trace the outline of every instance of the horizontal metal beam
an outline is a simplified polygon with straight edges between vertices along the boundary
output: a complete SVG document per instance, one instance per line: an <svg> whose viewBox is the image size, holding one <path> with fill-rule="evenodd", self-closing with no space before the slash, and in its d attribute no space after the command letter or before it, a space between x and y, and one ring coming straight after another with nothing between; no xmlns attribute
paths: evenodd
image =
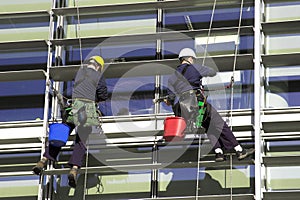
<svg viewBox="0 0 300 200"><path fill-rule="evenodd" d="M214 160L214 156L210 156L209 158L205 158L205 160L199 162L200 166L200 167L211 168L230 169L231 167L231 162L233 166L237 166L254 165L254 163L255 161L251 158L246 159L242 160L241 161L236 158L234 153L232 156L233 159L231 161L230 155L231 154L226 154L227 160L226 160L223 162L217 162ZM172 163L165 168L188 168L193 167L197 168L197 162L186 162L182 163Z"/></svg>
<svg viewBox="0 0 300 200"><path fill-rule="evenodd" d="M136 61L130 62L112 63L107 63L104 74L106 78L116 78L124 76L130 77L145 76L150 76L171 74L174 70L178 64L178 59L167 59L163 60L158 60ZM79 66L63 66L59 67L50 67L50 77L55 81L70 81L74 79ZM235 57L232 55L228 55L224 56L213 56L206 60L206 65L213 68L218 71L232 71L233 66ZM240 70L253 69L253 58L252 54L247 54L243 55L239 55L236 57L237 61L236 66L236 70ZM127 74L130 70L131 72ZM201 58L198 59L201 60Z"/></svg>
<svg viewBox="0 0 300 200"><path fill-rule="evenodd" d="M298 130L294 131L290 131L286 132L283 131L281 132L276 131L278 132L265 132L261 135L265 141L280 140L294 139L298 139L300 138L300 134Z"/></svg>
<svg viewBox="0 0 300 200"><path fill-rule="evenodd" d="M293 20L289 21L271 22L266 22L262 23L262 31L266 34L264 35L281 34L285 34L299 33L300 31L300 20Z"/></svg>
<svg viewBox="0 0 300 200"><path fill-rule="evenodd" d="M298 200L300 195L300 190L286 190L284 191L274 191L264 192L264 200Z"/></svg>
<svg viewBox="0 0 300 200"><path fill-rule="evenodd" d="M109 175L127 173L130 171L136 171L134 170L141 171L139 170L146 171L155 169L172 168L198 167L197 166L197 162L187 162L189 163L183 162L185 163L173 163L169 164L169 163L146 164L140 164L118 165L103 166L95 167L83 167L79 170L79 174L82 173L97 173L101 175ZM226 169L230 168L231 163L230 160L229 160L222 162L215 162L213 158L211 161L200 161L200 167L219 168ZM69 173L69 169L56 169L46 170L42 173L45 175L58 175L65 174ZM233 163L232 163L234 166L253 165L254 161L251 159L247 159L240 161L236 160L238 159L233 159Z"/></svg>
<svg viewBox="0 0 300 200"><path fill-rule="evenodd" d="M276 54L266 55L262 55L262 61L265 67L269 67L284 66L288 66L299 65L300 63L300 53L289 53L291 54L286 53L284 54Z"/></svg>
<svg viewBox="0 0 300 200"><path fill-rule="evenodd" d="M102 175L119 174L123 173L127 173L128 171L141 170L148 170L157 169L161 168L161 164L139 164L137 165L125 165L107 166L91 167L85 168L87 167L82 167L78 172L79 174L88 173L98 173ZM44 175L58 175L65 174L69 173L69 169L54 169L50 170L46 170L41 173Z"/></svg>
<svg viewBox="0 0 300 200"><path fill-rule="evenodd" d="M213 1L207 0L198 1L196 0L188 0L190 1L182 0L169 0L165 1L149 2L133 3L115 4L107 5L91 6L79 7L79 11L80 15L106 14L113 15L120 12L129 13L141 11L142 12L151 11L155 11L158 9L170 9L182 7L204 7L204 8L213 6ZM65 8L61 8L53 9L54 15L59 15L72 16L77 15L77 7L69 7ZM240 0L222 0L218 2L218 7L232 5L236 4L237 6L240 4ZM247 0L243 3L247 4L254 2L250 0Z"/></svg>
<svg viewBox="0 0 300 200"><path fill-rule="evenodd" d="M16 176L32 176L34 175L32 171L14 171L12 172L0 172L0 177Z"/></svg>
<svg viewBox="0 0 300 200"><path fill-rule="evenodd" d="M290 109L278 110L274 109L276 110L271 110L267 111L262 115L261 116L263 129L265 133L270 132L274 133L275 132L293 132L297 131L299 126L300 126L300 114L299 109L295 109L294 112Z"/></svg>
<svg viewBox="0 0 300 200"><path fill-rule="evenodd" d="M1 42L0 45L0 50L20 50L25 49L40 48L44 48L46 52L48 46L46 40L29 40L27 41L23 41L5 42Z"/></svg>
<svg viewBox="0 0 300 200"><path fill-rule="evenodd" d="M4 13L0 13L0 20L5 19L11 19L26 18L30 18L34 17L41 18L48 17L49 20L49 11L45 10L40 10L42 11L35 11L19 12L14 12Z"/></svg>
<svg viewBox="0 0 300 200"><path fill-rule="evenodd" d="M0 72L0 82L16 81L33 80L41 80L46 78L46 72L43 70L24 70L20 71L10 71Z"/></svg>
<svg viewBox="0 0 300 200"><path fill-rule="evenodd" d="M265 166L269 167L273 167L290 166L300 166L300 156L292 156L286 155L284 156L273 156L263 157L263 162Z"/></svg>
<svg viewBox="0 0 300 200"><path fill-rule="evenodd" d="M277 3L290 2L297 2L300 0L265 0L263 1L267 4L272 3Z"/></svg>
<svg viewBox="0 0 300 200"><path fill-rule="evenodd" d="M212 195L198 196L197 199L202 200L233 200L231 199L238 200L253 200L255 199L254 194L234 194L232 195ZM194 200L197 198L194 196L183 196L181 197L162 197L156 198L159 200ZM143 198L143 199L144 200L153 200L153 198ZM136 200L142 200L142 199L135 199Z"/></svg>
<svg viewBox="0 0 300 200"><path fill-rule="evenodd" d="M168 41L172 41L193 39L196 37L207 37L209 31L211 35L225 35L236 34L239 29L241 35L253 35L253 26L243 26L241 27L227 27L221 28L203 29L193 30L171 31L169 30L164 32L154 33L141 34L121 35L106 36L82 37L80 39L81 45L91 45L100 44L107 46L111 46L123 44L131 44L145 42L154 42L157 40ZM79 38L69 38L71 39L56 39L50 41L54 45L79 45Z"/></svg>

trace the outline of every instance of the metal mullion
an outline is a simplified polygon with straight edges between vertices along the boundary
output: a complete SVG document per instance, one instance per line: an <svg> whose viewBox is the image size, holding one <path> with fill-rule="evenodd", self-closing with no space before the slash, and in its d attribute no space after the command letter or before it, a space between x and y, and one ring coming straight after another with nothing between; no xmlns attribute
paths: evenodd
<svg viewBox="0 0 300 200"><path fill-rule="evenodd" d="M255 14L254 20L255 18L254 25L254 122L255 144L255 150L256 148L255 157L255 195L256 199L262 199L262 144L261 131L262 127L261 118L261 93L262 81L261 72L262 68L261 59L261 38L262 34L261 25L261 11L262 7L261 0L255 0L255 11L254 16Z"/></svg>

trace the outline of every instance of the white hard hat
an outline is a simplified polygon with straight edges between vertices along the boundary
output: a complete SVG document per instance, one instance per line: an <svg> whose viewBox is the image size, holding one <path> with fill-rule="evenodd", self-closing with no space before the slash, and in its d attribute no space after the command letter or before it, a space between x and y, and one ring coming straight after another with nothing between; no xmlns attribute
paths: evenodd
<svg viewBox="0 0 300 200"><path fill-rule="evenodd" d="M194 50L193 50L190 48L183 48L180 52L178 57L179 59L183 57L191 57L196 58L196 54L195 54Z"/></svg>

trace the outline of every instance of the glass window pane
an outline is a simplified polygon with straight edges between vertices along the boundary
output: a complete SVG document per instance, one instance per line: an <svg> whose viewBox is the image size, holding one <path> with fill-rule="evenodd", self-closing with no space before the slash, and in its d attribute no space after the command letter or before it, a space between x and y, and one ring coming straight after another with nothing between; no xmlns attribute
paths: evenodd
<svg viewBox="0 0 300 200"><path fill-rule="evenodd" d="M45 84L45 80L35 80L31 81L26 81L4 82L0 82L0 96L1 94L0 103L0 121L17 121L30 120L34 120L38 118L43 119L44 98Z"/></svg>
<svg viewBox="0 0 300 200"><path fill-rule="evenodd" d="M96 37L105 36L113 36L133 34L152 33L156 33L156 15L154 11L151 13L140 12L135 12L130 14L126 13L118 13L118 16L102 16L104 15L99 16L95 15L91 16L84 16L80 17L80 34L77 33L78 29L78 17L68 17L68 24L66 28L65 27L66 33L66 38L75 38L80 36L81 37L98 36Z"/></svg>
<svg viewBox="0 0 300 200"><path fill-rule="evenodd" d="M153 98L155 86L154 79L153 75L148 77L137 77L127 78L125 77L117 79L107 79L108 89L109 93L111 93L111 99L105 103L106 108L105 109L106 113L103 114L108 115L114 115L112 116L121 115L131 115L150 114L154 114L154 105L152 100Z"/></svg>
<svg viewBox="0 0 300 200"><path fill-rule="evenodd" d="M165 10L164 27L167 30L172 30L207 29L210 27L211 16L213 12L212 13L212 9L204 10L200 7L188 7L183 9L186 11L179 10L175 10L169 9ZM240 7L232 8L219 8L217 3L213 18L212 28L222 27L239 26ZM254 12L254 8L249 6L244 6L243 10L242 21L241 26L249 25L253 24Z"/></svg>
<svg viewBox="0 0 300 200"><path fill-rule="evenodd" d="M298 139L293 140L269 141L266 142L266 156L270 158L274 157L274 158L278 157L278 158L282 157L287 158L282 160L282 165L284 166L279 166L280 164L266 168L266 186L268 191L277 190L296 189L300 189L299 185L300 179L299 172L299 166L293 166L292 161L296 159L292 156L299 156L300 154L299 148L300 142ZM290 166L285 166L287 159L291 159ZM287 131L286 135L290 134Z"/></svg>
<svg viewBox="0 0 300 200"><path fill-rule="evenodd" d="M287 34L285 35L272 35L267 37L266 40L266 50L267 50L266 54L294 53L296 53L300 52L300 34Z"/></svg>
<svg viewBox="0 0 300 200"><path fill-rule="evenodd" d="M268 68L267 73L266 103L266 107L273 108L288 107L299 106L300 104L299 100L300 96L299 84L300 78L300 66L284 66L282 67L276 67Z"/></svg>
<svg viewBox="0 0 300 200"><path fill-rule="evenodd" d="M284 21L295 20L300 19L300 15L299 11L300 7L300 2L293 1L290 2L271 3L270 3L266 5L266 20L267 22Z"/></svg>
<svg viewBox="0 0 300 200"><path fill-rule="evenodd" d="M154 60L156 55L156 43L153 39L153 42L136 41L135 43L124 41L122 42L118 39L113 37L102 42L86 45L80 49L78 45L70 46L66 47L67 51L66 52L66 65L80 64L80 53L82 53L83 61L93 55L101 55L104 59L106 63L110 63L131 61Z"/></svg>
<svg viewBox="0 0 300 200"><path fill-rule="evenodd" d="M48 39L48 35L49 29L48 27L40 27L38 28L22 28L6 29L2 29L0 30L0 34L1 42L12 41L21 41L25 40L42 39Z"/></svg>
<svg viewBox="0 0 300 200"><path fill-rule="evenodd" d="M46 48L44 49L21 49L10 51L0 51L0 61L1 65L0 67L0 71L10 71L27 70L42 69L46 69L47 63L47 50Z"/></svg>
<svg viewBox="0 0 300 200"><path fill-rule="evenodd" d="M33 80L31 81L25 81L5 82L0 82L0 86L1 90L0 95L1 97L8 96L30 95L34 95L38 94L43 95L45 90L45 80ZM35 87L33 88L32 86L34 85Z"/></svg>
<svg viewBox="0 0 300 200"><path fill-rule="evenodd" d="M100 0L102 1L96 0L78 0L79 7L80 6L87 6L104 5L119 4L123 4L125 3L124 0ZM150 2L154 2L157 0L126 0L126 4L131 3L137 3ZM76 6L76 2L78 2L73 0L68 0L68 4L70 8L71 7Z"/></svg>
<svg viewBox="0 0 300 200"><path fill-rule="evenodd" d="M91 198L110 199L114 199L147 198L150 196L151 175L149 171L141 172L129 171L128 174L120 173L121 174L109 175L102 176L95 174L90 174L87 179L88 193L85 193L85 197L88 198L91 196ZM77 197L83 198L84 186L84 176L82 173L78 178L78 185L75 190L70 188L68 185L66 175L63 175L61 179L59 180L57 188L57 196L61 199L65 199ZM95 186L95 181L100 181L100 185ZM99 176L97 177L91 177L93 176Z"/></svg>
<svg viewBox="0 0 300 200"><path fill-rule="evenodd" d="M160 197L181 196L193 196L196 194L197 174L198 170L197 167L191 167L196 165L198 150L192 146L187 149L179 146L167 146L162 150L159 151L159 158L161 163L166 163L164 159L171 160L171 157L181 152L180 157L172 162L169 166L163 169L159 170L159 183L160 181L159 193ZM254 165L247 165L234 165L231 171L228 165L228 168L224 166L219 168L217 167L200 167L199 172L199 195L211 195L230 194L230 189L233 188L233 194L245 194L252 193L252 189L254 177ZM209 154L201 159L204 162L213 158L213 154ZM173 164L175 167L171 168Z"/></svg>
<svg viewBox="0 0 300 200"><path fill-rule="evenodd" d="M16 12L24 12L28 11L45 10L49 10L51 7L51 1L47 0L30 0L26 1L22 0L12 0L8 1L1 1L0 4L0 15L1 13Z"/></svg>
<svg viewBox="0 0 300 200"><path fill-rule="evenodd" d="M19 176L1 177L0 180L0 198L6 199L15 198L17 197L15 196L20 196L24 197L33 198L38 194L38 186L39 180L37 176Z"/></svg>
<svg viewBox="0 0 300 200"><path fill-rule="evenodd" d="M253 53L254 43L254 37L252 36L241 36L237 38L237 35L219 35L221 36L200 37L195 37L195 42L196 48L198 51L198 56L202 56L206 53L208 54L205 54L211 56L220 55L224 55L228 54L231 55L236 53L235 51L237 47L237 54Z"/></svg>
<svg viewBox="0 0 300 200"><path fill-rule="evenodd" d="M285 166L281 166L279 167L268 167L267 170L267 182L266 186L268 191L275 190L288 190L286 189L293 190L299 190L300 188L300 177L299 173L300 167L298 166L291 166L287 167Z"/></svg>
<svg viewBox="0 0 300 200"><path fill-rule="evenodd" d="M15 15L11 15L9 19L5 17L0 19L0 42L22 41L27 40L33 40L44 39L44 40L48 39L49 31L49 22L50 20L49 15L45 10L45 13L40 12L40 16L28 15L21 16ZM3 1L0 5L0 11L9 7L14 8L18 11L26 12L28 8L31 12L35 10L39 11L44 9L39 8L41 1L37 0L25 1L18 1L14 0L4 4L2 7ZM50 4L48 0L47 6L48 5L47 9L50 9ZM18 8L22 8L19 11Z"/></svg>
<svg viewBox="0 0 300 200"><path fill-rule="evenodd" d="M233 72L220 72L214 77L209 77L204 79L204 83L206 88L208 89L207 93L208 97L208 101L218 110L231 110L231 98L233 97L233 109L246 109L253 108L254 104L253 99L254 101L253 94L254 96L253 89L253 70L247 70L239 71L240 70ZM234 84L231 88L231 77L234 76ZM233 96L231 95L233 91Z"/></svg>

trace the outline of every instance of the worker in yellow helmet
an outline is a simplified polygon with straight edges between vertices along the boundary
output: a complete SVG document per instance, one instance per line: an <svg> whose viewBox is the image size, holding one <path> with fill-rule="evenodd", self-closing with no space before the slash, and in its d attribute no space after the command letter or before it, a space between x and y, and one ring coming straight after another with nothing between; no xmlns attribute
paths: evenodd
<svg viewBox="0 0 300 200"><path fill-rule="evenodd" d="M102 57L100 56L93 56L89 58L89 62L92 63L96 62L95 63L95 64L101 66L100 68L100 72L103 71L104 65L104 61Z"/></svg>
<svg viewBox="0 0 300 200"><path fill-rule="evenodd" d="M70 127L70 134L77 125L76 138L72 154L68 163L72 167L68 176L69 186L75 188L77 183L77 173L79 168L81 167L86 150L86 141L89 135L92 131L92 126L100 127L99 116L99 112L97 109L97 102L104 101L108 98L107 88L104 76L103 77L104 62L103 58L99 56L92 56L87 61L87 65L80 67L76 75L73 88L72 97L72 106L71 113L66 120L63 117L63 122ZM57 155L59 154L61 147L54 144L49 143L41 160L32 169L35 174L39 175L45 167L48 160L56 161Z"/></svg>
<svg viewBox="0 0 300 200"><path fill-rule="evenodd" d="M103 75L104 63L104 59L100 56L91 56L87 61L87 66L85 67L81 67L78 71L75 78L72 96L72 99L83 99L98 102L107 99L107 88L105 83L105 79ZM96 99L95 96L95 91L96 93Z"/></svg>

